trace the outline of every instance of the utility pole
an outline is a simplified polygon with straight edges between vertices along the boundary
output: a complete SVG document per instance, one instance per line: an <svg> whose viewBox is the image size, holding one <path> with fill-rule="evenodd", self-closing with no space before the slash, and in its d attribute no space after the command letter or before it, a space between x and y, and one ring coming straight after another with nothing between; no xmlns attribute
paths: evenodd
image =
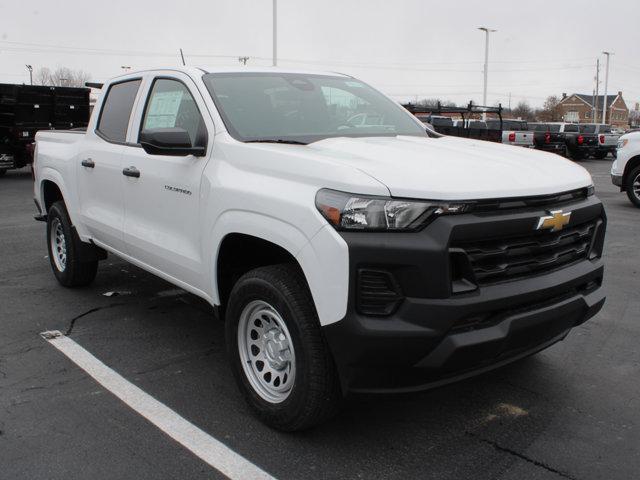
<svg viewBox="0 0 640 480"><path fill-rule="evenodd" d="M277 0L272 0L273 4L273 19L272 23L273 31L273 67L277 66Z"/></svg>
<svg viewBox="0 0 640 480"><path fill-rule="evenodd" d="M607 100L608 81L609 75L609 70L610 56L614 54L611 52L603 51L602 53L606 55L607 59L606 62L605 83L603 99L602 124L606 124Z"/></svg>
<svg viewBox="0 0 640 480"><path fill-rule="evenodd" d="M33 74L32 76L33 69L32 65L27 64L26 67L29 72L30 80L30 84L33 85Z"/></svg>
<svg viewBox="0 0 640 480"><path fill-rule="evenodd" d="M487 27L478 27L478 29L485 32L485 49L484 72L484 77L483 100L483 106L487 106L487 89L488 69L489 47L489 34L498 30L491 29ZM483 115L483 120L486 120L486 111Z"/></svg>
<svg viewBox="0 0 640 480"><path fill-rule="evenodd" d="M510 114L511 112L511 99L512 95L510 91L509 93L508 100L508 108Z"/></svg>
<svg viewBox="0 0 640 480"><path fill-rule="evenodd" d="M599 94L599 76L600 62L598 57L596 65L596 73L595 82L596 80L595 93L593 103L593 122L598 123L597 119L598 117L598 103L597 105Z"/></svg>
<svg viewBox="0 0 640 480"><path fill-rule="evenodd" d="M186 65L184 56L182 48L180 48L180 53L183 67L184 66Z"/></svg>

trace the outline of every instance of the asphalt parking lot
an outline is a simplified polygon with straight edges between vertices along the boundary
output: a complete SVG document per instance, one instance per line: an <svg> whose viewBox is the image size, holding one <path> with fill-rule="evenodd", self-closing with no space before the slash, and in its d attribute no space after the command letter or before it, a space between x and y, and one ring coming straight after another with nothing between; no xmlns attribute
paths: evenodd
<svg viewBox="0 0 640 480"><path fill-rule="evenodd" d="M222 478L219 473L124 404L39 335L44 330L60 330L123 377L260 468L279 479L323 478L554 479L636 479L640 470L640 258L638 251L640 213L609 181L610 160L582 162L594 177L597 195L605 202L609 221L606 254L606 304L603 311L553 347L533 357L473 379L421 394L351 398L343 412L326 424L301 434L284 434L268 429L251 415L235 385L225 356L222 324L206 303L112 256L101 265L96 282L90 287L72 291L59 286L51 273L45 243L45 224L33 221L32 182L28 171L9 172L0 183L0 479L179 479Z"/></svg>

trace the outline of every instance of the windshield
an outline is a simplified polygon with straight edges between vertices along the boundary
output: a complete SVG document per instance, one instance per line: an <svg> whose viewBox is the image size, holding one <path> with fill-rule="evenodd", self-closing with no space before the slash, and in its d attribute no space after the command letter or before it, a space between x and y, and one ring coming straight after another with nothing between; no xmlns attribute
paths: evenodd
<svg viewBox="0 0 640 480"><path fill-rule="evenodd" d="M412 135L427 137L427 133L404 109L364 83L349 77L268 72L208 73L203 78L230 134L238 140L246 142L257 141L276 141L298 143L309 143L327 138L339 137Z"/></svg>

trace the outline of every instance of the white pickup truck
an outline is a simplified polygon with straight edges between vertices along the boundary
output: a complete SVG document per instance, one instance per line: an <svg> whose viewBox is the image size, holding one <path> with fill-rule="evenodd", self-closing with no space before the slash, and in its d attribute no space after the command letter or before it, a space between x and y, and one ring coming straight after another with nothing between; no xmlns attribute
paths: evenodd
<svg viewBox="0 0 640 480"><path fill-rule="evenodd" d="M527 122L523 120L513 119L503 119L501 123L500 120L492 119L486 122L488 129L497 129L502 128L502 143L504 144L529 148L535 148L534 131L528 128Z"/></svg>
<svg viewBox="0 0 640 480"><path fill-rule="evenodd" d="M606 219L602 204L593 193L592 178L582 167L552 154L428 133L419 121L393 101L352 76L273 69L183 68L133 72L105 83L86 132L38 132L35 159L35 198L41 220L47 221L47 241L53 273L62 285L70 287L91 283L101 260L112 253L212 303L224 318L230 362L240 388L252 409L268 424L285 431L306 428L328 418L349 392L409 391L436 386L491 369L539 351L564 338L571 329L596 314L604 303L602 254ZM348 121L361 113L379 121L355 126Z"/></svg>
<svg viewBox="0 0 640 480"><path fill-rule="evenodd" d="M611 176L613 184L619 187L621 191L625 191L629 199L636 207L640 208L640 130L622 135L618 140L616 158L612 164L611 172Z"/></svg>

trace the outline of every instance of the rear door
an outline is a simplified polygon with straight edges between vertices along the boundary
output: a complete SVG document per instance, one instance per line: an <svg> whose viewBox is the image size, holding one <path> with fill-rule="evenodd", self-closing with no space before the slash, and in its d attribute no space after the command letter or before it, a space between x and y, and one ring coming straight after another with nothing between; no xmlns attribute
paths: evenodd
<svg viewBox="0 0 640 480"><path fill-rule="evenodd" d="M171 277L201 290L207 284L202 272L203 261L201 225L200 219L201 199L208 200L209 186L202 192L203 171L206 165L213 137L213 125L201 95L193 81L185 74L174 72L167 75L149 77L143 103L141 100L135 128L130 137L131 145L125 147L124 155L125 167L139 171L139 177L125 177L124 184L125 219L125 241L129 255L140 262ZM138 144L140 131L175 127L186 129L193 143L198 135L208 132L208 154L202 157L147 154Z"/></svg>
<svg viewBox="0 0 640 480"><path fill-rule="evenodd" d="M124 201L123 202L122 157L132 113L141 83L140 78L115 83L110 85L105 95L97 122L88 129L80 156L76 160L80 213L83 223L95 241L119 251L123 251Z"/></svg>

